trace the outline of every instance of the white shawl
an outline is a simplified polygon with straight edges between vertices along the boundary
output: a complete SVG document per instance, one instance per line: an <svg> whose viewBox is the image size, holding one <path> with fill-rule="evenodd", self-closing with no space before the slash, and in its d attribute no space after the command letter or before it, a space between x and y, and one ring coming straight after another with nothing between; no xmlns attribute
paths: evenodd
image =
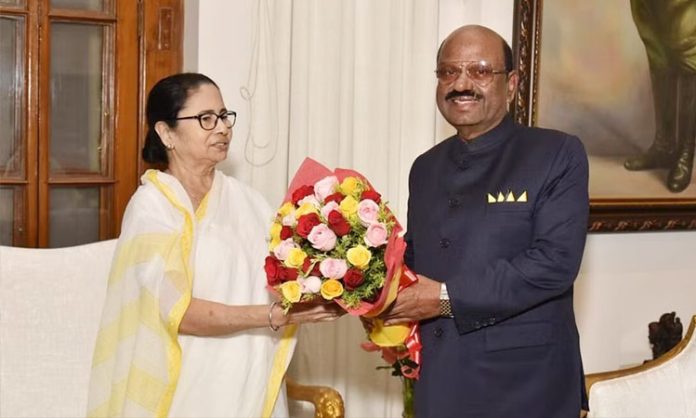
<svg viewBox="0 0 696 418"><path fill-rule="evenodd" d="M286 328L281 339L268 329L258 329L215 338L178 335L178 327L192 296L228 304L268 304L271 298L265 289L263 260L268 251L264 240L272 211L257 192L216 170L212 188L195 213L184 189L174 177L151 169L142 178L142 184L128 204L110 275L107 296L93 361L88 408L89 416L206 416L255 417L286 413L284 397L276 404L283 377L295 346L294 327Z"/></svg>

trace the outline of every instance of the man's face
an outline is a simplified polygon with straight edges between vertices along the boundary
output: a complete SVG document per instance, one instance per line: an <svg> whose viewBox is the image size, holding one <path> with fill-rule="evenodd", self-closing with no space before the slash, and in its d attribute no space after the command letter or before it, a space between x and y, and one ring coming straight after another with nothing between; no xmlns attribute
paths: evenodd
<svg viewBox="0 0 696 418"><path fill-rule="evenodd" d="M463 139L471 139L487 132L496 126L506 116L508 103L512 101L517 85L517 73L503 74L494 74L489 84L473 81L467 74L464 62L486 61L495 70L505 70L502 40L495 35L478 28L465 28L456 32L448 38L442 48L438 62L438 68L453 66L462 70L460 75L454 81L444 82L439 79L436 94L436 99L439 110L447 121L457 129L459 136Z"/></svg>

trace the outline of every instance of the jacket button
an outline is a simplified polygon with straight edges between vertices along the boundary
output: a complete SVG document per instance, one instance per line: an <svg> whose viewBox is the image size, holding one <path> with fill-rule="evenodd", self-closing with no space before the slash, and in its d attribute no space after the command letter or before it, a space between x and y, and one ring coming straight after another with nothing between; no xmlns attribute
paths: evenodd
<svg viewBox="0 0 696 418"><path fill-rule="evenodd" d="M450 245L450 240L446 238L444 238L440 240L440 247L443 248L448 248Z"/></svg>
<svg viewBox="0 0 696 418"><path fill-rule="evenodd" d="M434 336L437 337L441 337L443 333L443 332L442 328L438 327L433 332Z"/></svg>
<svg viewBox="0 0 696 418"><path fill-rule="evenodd" d="M450 198L448 202L450 208L454 208L459 206L460 204L460 202L458 198Z"/></svg>

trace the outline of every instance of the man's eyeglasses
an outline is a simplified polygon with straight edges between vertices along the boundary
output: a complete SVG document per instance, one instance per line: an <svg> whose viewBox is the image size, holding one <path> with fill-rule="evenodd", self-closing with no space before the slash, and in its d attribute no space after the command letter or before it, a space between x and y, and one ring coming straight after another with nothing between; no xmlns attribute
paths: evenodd
<svg viewBox="0 0 696 418"><path fill-rule="evenodd" d="M465 70L467 77L481 87L485 87L493 81L495 75L500 74L507 74L506 70L495 70L491 64L485 61L462 61L460 62L448 62L439 64L435 71L438 81L443 84L449 84L457 80Z"/></svg>
<svg viewBox="0 0 696 418"><path fill-rule="evenodd" d="M197 119L202 129L210 131L216 128L219 119L229 128L233 127L236 121L236 111L224 111L219 114L216 114L212 112L203 113L195 116L179 117L172 120L176 120Z"/></svg>

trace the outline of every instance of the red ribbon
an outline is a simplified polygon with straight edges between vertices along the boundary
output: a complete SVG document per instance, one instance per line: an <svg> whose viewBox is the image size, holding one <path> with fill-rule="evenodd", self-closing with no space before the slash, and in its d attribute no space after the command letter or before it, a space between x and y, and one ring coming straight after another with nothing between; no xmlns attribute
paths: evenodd
<svg viewBox="0 0 696 418"><path fill-rule="evenodd" d="M420 338L419 324L417 321L410 324L411 328L409 334L404 343L408 351L408 357L417 365L409 370L405 370L402 366L402 373L405 377L418 380L421 361L421 352L422 346ZM401 280L398 291L399 292L418 281L417 275L407 267L404 264Z"/></svg>

